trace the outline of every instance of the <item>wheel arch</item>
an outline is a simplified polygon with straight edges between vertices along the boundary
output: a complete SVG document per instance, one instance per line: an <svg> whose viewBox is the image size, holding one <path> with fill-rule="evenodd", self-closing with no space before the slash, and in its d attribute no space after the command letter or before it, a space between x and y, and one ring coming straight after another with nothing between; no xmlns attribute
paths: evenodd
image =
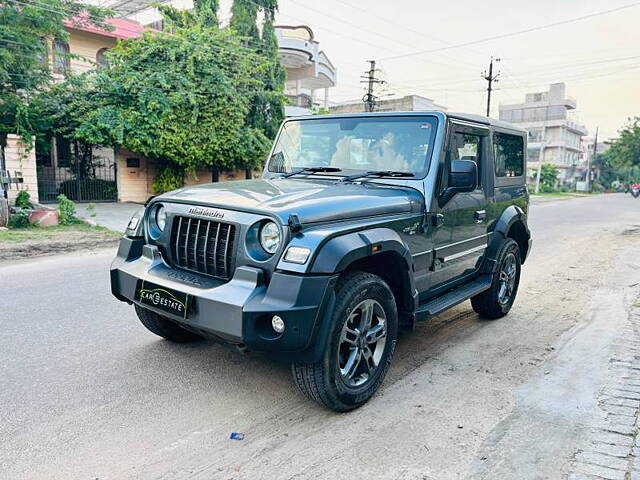
<svg viewBox="0 0 640 480"><path fill-rule="evenodd" d="M495 227L492 233L491 240L486 255L485 269L490 272L494 271L499 248L505 238L511 238L517 242L520 251L521 263L523 264L528 256L531 246L531 234L527 224L527 217L525 212L519 207L515 205L511 205L505 209L496 222Z"/></svg>
<svg viewBox="0 0 640 480"><path fill-rule="evenodd" d="M414 312L417 307L417 294L412 273L413 269L413 261L408 248L397 232L388 228L378 228L355 232L336 237L325 243L315 259L310 271L312 273L343 273L355 271L363 271L380 276L390 287L396 300L400 322L403 326L410 322L412 326Z"/></svg>

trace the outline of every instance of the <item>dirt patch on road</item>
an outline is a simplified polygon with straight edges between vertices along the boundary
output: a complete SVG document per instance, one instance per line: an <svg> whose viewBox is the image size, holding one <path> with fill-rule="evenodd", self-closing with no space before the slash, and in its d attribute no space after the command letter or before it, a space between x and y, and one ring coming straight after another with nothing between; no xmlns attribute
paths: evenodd
<svg viewBox="0 0 640 480"><path fill-rule="evenodd" d="M116 247L121 234L101 227L95 227L83 224L66 227L32 228L10 230L0 232L0 261L16 260L41 256L78 251L86 251L109 247Z"/></svg>

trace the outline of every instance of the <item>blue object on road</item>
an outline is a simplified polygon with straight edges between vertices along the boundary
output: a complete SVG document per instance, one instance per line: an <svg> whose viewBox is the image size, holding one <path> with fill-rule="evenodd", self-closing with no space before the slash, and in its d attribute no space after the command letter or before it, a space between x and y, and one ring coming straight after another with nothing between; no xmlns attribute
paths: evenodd
<svg viewBox="0 0 640 480"><path fill-rule="evenodd" d="M243 440L244 438L244 434L239 432L232 432L229 438L232 440Z"/></svg>

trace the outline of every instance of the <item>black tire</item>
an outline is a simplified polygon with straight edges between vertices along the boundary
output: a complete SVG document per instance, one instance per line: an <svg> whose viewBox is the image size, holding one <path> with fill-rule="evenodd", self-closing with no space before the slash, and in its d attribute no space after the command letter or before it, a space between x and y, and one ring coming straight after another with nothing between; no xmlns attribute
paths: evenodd
<svg viewBox="0 0 640 480"><path fill-rule="evenodd" d="M500 247L497 259L497 269L493 276L491 287L487 290L471 298L471 303L474 310L482 317L489 319L497 319L506 315L511 308L515 300L519 284L521 269L521 263L520 250L516 241L511 238L506 238ZM505 268L512 264L509 262L513 262L513 277L505 278L506 273Z"/></svg>
<svg viewBox="0 0 640 480"><path fill-rule="evenodd" d="M141 322L149 331L174 343L184 343L196 341L204 338L181 327L174 322L164 317L141 307L135 304L135 310L138 317Z"/></svg>
<svg viewBox="0 0 640 480"><path fill-rule="evenodd" d="M373 274L362 272L355 272L345 276L337 285L335 307L331 320L331 329L323 357L319 362L312 364L292 364L293 379L301 392L309 398L334 411L343 412L355 409L367 402L376 392L383 381L393 355L397 339L398 320L396 304L392 291L383 279ZM363 327L361 334L356 326L366 325L369 316L368 327Z"/></svg>

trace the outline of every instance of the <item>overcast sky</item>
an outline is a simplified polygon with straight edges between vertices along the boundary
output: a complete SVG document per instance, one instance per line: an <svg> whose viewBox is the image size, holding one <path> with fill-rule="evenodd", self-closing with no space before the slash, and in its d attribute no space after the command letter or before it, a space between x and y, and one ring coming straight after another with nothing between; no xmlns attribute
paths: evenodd
<svg viewBox="0 0 640 480"><path fill-rule="evenodd" d="M339 85L330 90L330 100L337 101L361 98L363 92L358 78L367 67L366 60L377 59L383 71L381 75L388 81L387 94L421 94L452 110L484 113L486 98L486 83L480 76L491 55L501 58L498 68L501 72L491 114L497 116L498 103L515 103L523 101L525 92L545 90L549 83L565 81L569 95L577 99L576 120L586 125L592 134L599 125L601 137L612 137L629 116L640 115L640 3L632 0L495 0L488 2L469 0L430 2L423 0L279 0L278 24L306 24L312 28L321 47L338 69ZM637 2L634 7L564 25L465 47L394 59L390 57L435 49L608 10ZM228 17L228 0L222 2L222 18Z"/></svg>

